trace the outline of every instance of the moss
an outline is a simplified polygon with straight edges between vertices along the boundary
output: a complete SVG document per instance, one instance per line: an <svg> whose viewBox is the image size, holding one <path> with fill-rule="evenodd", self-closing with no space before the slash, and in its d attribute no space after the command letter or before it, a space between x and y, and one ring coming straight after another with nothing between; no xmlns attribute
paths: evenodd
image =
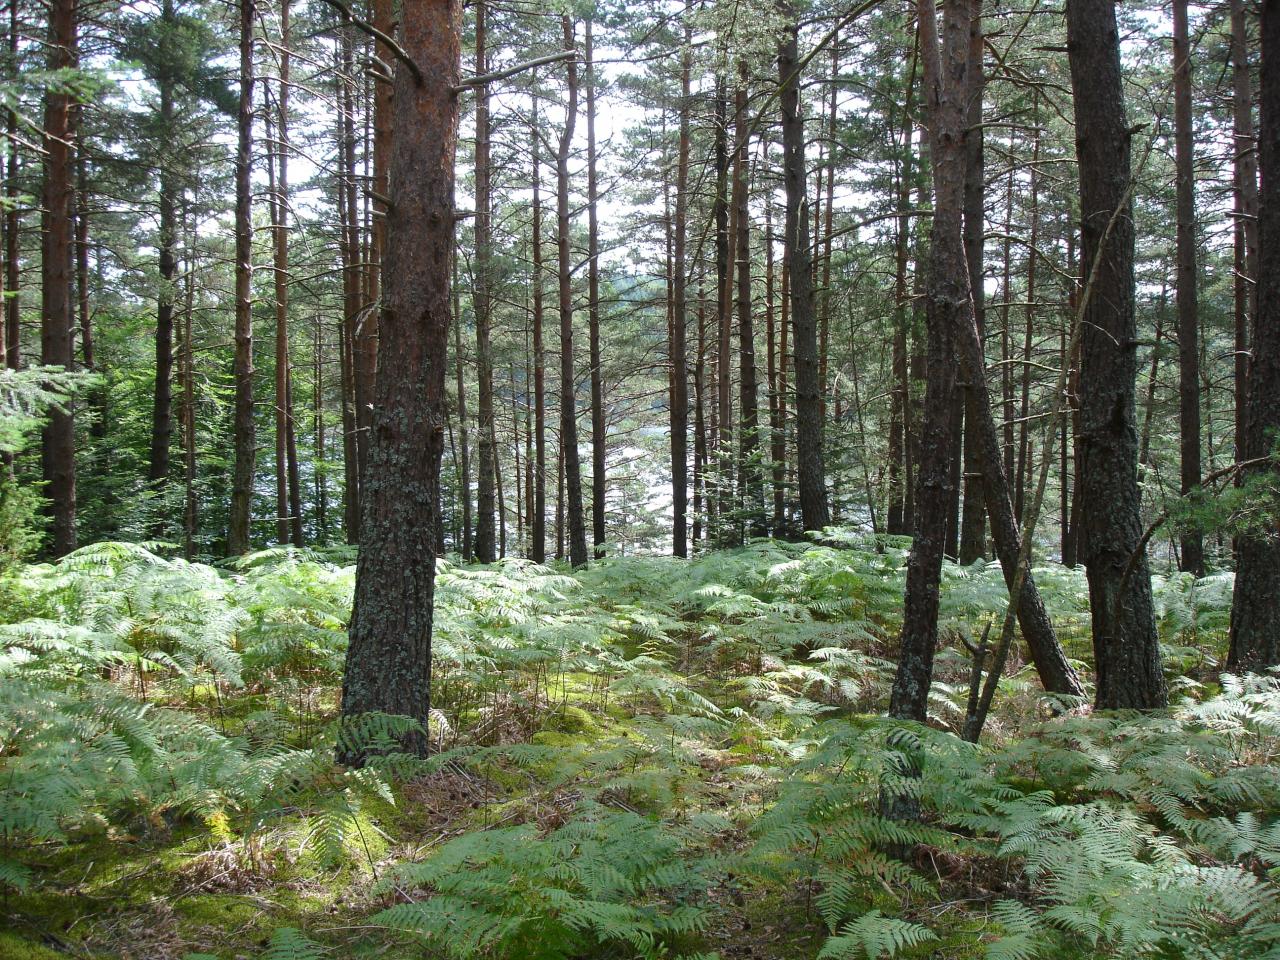
<svg viewBox="0 0 1280 960"><path fill-rule="evenodd" d="M239 896L224 894L210 894L183 898L174 903L174 910L184 921L226 929L232 929L264 923L274 928L274 924L269 917L265 916L254 902Z"/></svg>
<svg viewBox="0 0 1280 960"><path fill-rule="evenodd" d="M579 707L569 705L565 705L551 715L543 726L543 729L556 732L581 734L593 732L597 729L597 725L593 717L585 710Z"/></svg>
<svg viewBox="0 0 1280 960"><path fill-rule="evenodd" d="M24 939L10 932L0 932L0 960L65 960L65 955L33 941Z"/></svg>
<svg viewBox="0 0 1280 960"><path fill-rule="evenodd" d="M545 730L535 733L531 738L533 743L541 746L563 748L568 748L591 742L593 738L575 734L550 730Z"/></svg>

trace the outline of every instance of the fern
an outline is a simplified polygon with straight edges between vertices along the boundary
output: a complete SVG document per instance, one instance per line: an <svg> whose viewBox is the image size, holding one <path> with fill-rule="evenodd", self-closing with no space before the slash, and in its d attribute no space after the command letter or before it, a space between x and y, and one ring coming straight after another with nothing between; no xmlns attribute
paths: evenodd
<svg viewBox="0 0 1280 960"><path fill-rule="evenodd" d="M839 934L829 939L818 954L819 960L877 960L882 957L895 957L907 950L938 939L933 932L916 924L882 915L879 910L873 910L844 926Z"/></svg>
<svg viewBox="0 0 1280 960"><path fill-rule="evenodd" d="M429 898L395 906L377 915L373 921L426 939L441 951L460 960L476 956L568 958L594 948L623 945L642 957L664 956L670 943L703 927L706 912L694 902L695 891L706 883L698 864L685 862L682 840L652 821L634 815L594 809L543 837L528 825L466 834L442 846L425 863L400 865L383 883L430 891Z"/></svg>

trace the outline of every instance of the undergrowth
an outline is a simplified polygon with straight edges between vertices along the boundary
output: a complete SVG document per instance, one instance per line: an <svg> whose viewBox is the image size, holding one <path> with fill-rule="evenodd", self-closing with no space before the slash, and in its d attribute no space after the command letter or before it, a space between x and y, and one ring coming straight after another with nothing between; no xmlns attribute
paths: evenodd
<svg viewBox="0 0 1280 960"><path fill-rule="evenodd" d="M579 576L517 560L486 567L440 566L429 761L387 754L407 722L377 715L344 727L334 722L354 575L348 554L272 550L220 568L168 558L144 545L96 544L51 565L14 566L0 577L0 913L14 933L0 936L0 956L239 957L729 957L1280 958L1280 679L1219 677L1231 578L1156 578L1158 613L1178 706L1158 716L1054 714L1040 701L1031 670L1014 662L980 747L957 738L970 666L965 646L1004 605L998 566L947 567L942 587L943 640L929 726L890 724L882 716L892 669L906 542L845 535L826 546L762 543L689 561L640 557L603 560ZM1087 653L1087 591L1081 573L1052 565L1036 572L1051 613L1073 657ZM342 739L381 748L378 762L359 772L336 767L333 748Z"/></svg>

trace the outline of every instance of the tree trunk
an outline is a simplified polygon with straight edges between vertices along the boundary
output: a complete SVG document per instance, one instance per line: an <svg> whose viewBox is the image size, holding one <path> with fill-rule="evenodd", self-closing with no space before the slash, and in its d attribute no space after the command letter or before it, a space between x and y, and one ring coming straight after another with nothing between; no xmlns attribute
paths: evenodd
<svg viewBox="0 0 1280 960"><path fill-rule="evenodd" d="M592 19L588 17L585 23L585 65L588 75L586 94L587 133L588 213L588 300L592 443L592 514L594 555L603 557L606 534L606 423L603 388L600 334L598 194L597 155L595 131L596 101L598 78L593 62L593 36Z"/></svg>
<svg viewBox="0 0 1280 960"><path fill-rule="evenodd" d="M1259 198L1257 304L1252 333L1252 348L1245 438L1247 459L1266 456L1274 449L1275 433L1280 426L1280 0L1263 0L1261 20L1261 49L1262 53L1259 158L1261 189ZM1237 573L1234 589L1228 667L1236 671L1259 671L1280 664L1280 545L1273 529L1242 534L1237 541ZM1245 473L1255 476L1266 470L1275 470L1274 464L1253 465Z"/></svg>
<svg viewBox="0 0 1280 960"><path fill-rule="evenodd" d="M1252 112L1252 95L1245 7L1244 0L1231 0L1231 54L1233 70L1233 128L1234 140L1233 161L1235 304L1235 442L1237 463L1245 459L1248 395L1250 325L1256 315L1258 266L1257 216L1258 209L1257 159Z"/></svg>
<svg viewBox="0 0 1280 960"><path fill-rule="evenodd" d="M339 150L338 203L341 222L343 266L343 314L338 333L341 374L341 398L344 477L343 524L346 542L353 545L359 541L360 505L360 463L357 439L359 428L356 413L357 393L354 347L355 331L360 309L361 254L358 234L356 188L353 75L355 68L350 30L344 30L341 37L341 79L339 83Z"/></svg>
<svg viewBox="0 0 1280 960"><path fill-rule="evenodd" d="M1078 519L1080 486L1079 467L1078 357L1071 356L1068 344L1070 333L1065 327L1061 339L1062 368L1069 370L1066 405L1069 409L1064 411L1062 432L1063 462L1062 482L1065 487L1068 477L1067 462L1069 455L1074 469L1070 472L1070 492L1063 490L1062 543L1062 563L1069 568L1077 566ZM1076 251L1077 226L1073 209L1069 207L1067 226L1067 270L1068 274L1066 302L1069 319L1066 327L1073 326L1078 310L1079 285L1076 279L1078 273ZM1069 453L1067 447L1068 425L1071 430L1072 445Z"/></svg>
<svg viewBox="0 0 1280 960"><path fill-rule="evenodd" d="M534 407L535 451L531 557L537 564L546 562L546 474L545 367L542 238L542 212L540 190L540 132L538 128L538 98L536 92L532 98L531 131L533 176L532 181L532 276Z"/></svg>
<svg viewBox="0 0 1280 960"><path fill-rule="evenodd" d="M5 265L4 288L4 338L6 342L4 357L8 369L19 369L21 361L20 320L20 234L21 224L19 208L19 163L17 145L18 116L16 106L6 110L7 164L5 175L4 246ZM18 0L9 0L8 53L10 63L16 71L19 37Z"/></svg>
<svg viewBox="0 0 1280 960"><path fill-rule="evenodd" d="M475 557L472 518L470 437L468 425L466 396L465 357L461 332L457 271L457 256L455 251L451 266L451 272L455 321L453 327L454 362L457 410L460 482L459 498L461 502L462 526L462 536L461 551L464 562L470 563Z"/></svg>
<svg viewBox="0 0 1280 960"><path fill-rule="evenodd" d="M715 515L718 521L713 526L713 540L723 547L739 542L733 524L732 437L731 383L732 379L731 336L734 298L732 240L735 229L729 205L729 173L727 95L725 78L721 75L716 81L714 130L715 184L713 211L716 234L717 296L716 301L717 340L716 357L714 441L715 445Z"/></svg>
<svg viewBox="0 0 1280 960"><path fill-rule="evenodd" d="M1140 477L1146 474L1146 469L1150 464L1150 439L1154 417L1156 388L1158 381L1160 353L1164 330L1163 326L1164 322L1167 297L1167 286L1163 282L1157 309L1155 313L1153 339L1144 410L1143 425L1140 433L1138 458Z"/></svg>
<svg viewBox="0 0 1280 960"><path fill-rule="evenodd" d="M495 522L495 496L496 464L493 444L494 426L493 368L491 347L490 242L491 193L490 188L490 129L488 84L480 84L476 89L475 202L475 255L472 299L476 326L476 360L478 385L477 422L477 508L474 547L476 559L482 563L493 563L497 557ZM488 70L486 51L486 3L482 0L476 4L476 75L484 75Z"/></svg>
<svg viewBox="0 0 1280 960"><path fill-rule="evenodd" d="M274 153L276 165L273 220L275 316L276 321L275 366L275 417L277 512L277 539L282 544L303 545L303 535L299 481L299 469L295 437L288 317L289 299L289 251L288 214L290 201L288 175L290 66L291 66L289 0L280 0L281 41L278 56L280 81L277 102L276 143Z"/></svg>
<svg viewBox="0 0 1280 960"><path fill-rule="evenodd" d="M910 402L910 388L908 362L908 335L911 317L911 305L908 293L908 273L911 223L909 215L914 175L912 169L912 146L914 123L914 94L919 46L913 45L901 131L902 158L896 172L898 217L895 222L895 297L890 398L890 427L888 445L888 488L887 533L894 535L910 534L906 504L910 496L911 475L907 439L907 414Z"/></svg>
<svg viewBox="0 0 1280 960"><path fill-rule="evenodd" d="M1187 0L1173 0L1173 70L1174 76L1177 233L1177 303L1180 383L1179 387L1181 484L1181 493L1185 498L1199 488L1201 481L1199 338L1195 204L1192 84ZM1205 574L1203 536L1198 530L1188 529L1181 536L1181 569L1199 577Z"/></svg>
<svg viewBox="0 0 1280 960"><path fill-rule="evenodd" d="M565 495L564 458L564 450L562 438L557 437L557 490L555 524L555 537L556 541L555 560L562 561L565 557Z"/></svg>
<svg viewBox="0 0 1280 960"><path fill-rule="evenodd" d="M749 136L747 109L747 91L748 73L746 61L739 64L739 80L735 104L735 140L738 148L734 169L733 201L737 212L736 257L739 342L740 396L739 467L740 499L748 537L763 537L766 533L762 483L759 458L758 392L752 307L750 221L748 186L747 148Z"/></svg>
<svg viewBox="0 0 1280 960"><path fill-rule="evenodd" d="M969 273L975 327L981 344L985 336L984 242L985 234L985 176L984 137L982 128L984 80L983 72L984 32L980 10L975 10L971 18L969 41L969 69L973 92L968 106L964 195L964 242ZM971 382L965 389L966 407L963 440L963 494L957 560L965 566L985 557L985 498L978 452L979 428L967 411L969 397L974 395L977 385ZM985 381L985 362L979 374Z"/></svg>
<svg viewBox="0 0 1280 960"><path fill-rule="evenodd" d="M401 748L418 755L427 752L439 481L445 418L444 390L450 308L450 276L454 239L454 164L458 103L452 88L458 83L462 5L460 0L433 0L404 7L399 43L423 73L420 82L401 64L395 68L396 137L390 160L390 181L394 204L387 214L386 282L381 321L374 413L363 505L363 536L357 569L355 599L343 687L342 713L346 719L373 711L411 717L422 729L401 738ZM340 761L360 764L366 757L365 747L339 748Z"/></svg>
<svg viewBox="0 0 1280 960"><path fill-rule="evenodd" d="M831 267L833 244L835 153L838 113L838 90L840 55L840 37L834 30L830 40L831 62L827 124L823 149L825 162L820 163L818 179L821 188L825 166L825 201L822 205L822 264L820 292L817 301L821 304L819 346L819 380L823 425L827 422L826 398L831 385L828 376L831 315ZM815 233L819 229L815 217ZM833 515L837 509L833 503Z"/></svg>
<svg viewBox="0 0 1280 960"><path fill-rule="evenodd" d="M362 477L368 463L379 344L379 306L388 211L382 210L383 216L375 216L371 204L372 196L366 187L362 207L362 220L369 227L357 233L367 237L367 252L356 260L363 265L357 271L352 336L356 434L355 443L359 473ZM386 197L389 193L389 161L393 147L394 107L392 88L388 83L372 83L366 70L366 83L372 87L372 150L365 150L365 184L372 183L372 191ZM373 26L388 36L394 34L394 0L371 0ZM377 41L374 45L377 56L385 63L391 64L396 58L385 44ZM369 116L365 111L365 143L369 142L368 132ZM372 181L368 166L372 158Z"/></svg>
<svg viewBox="0 0 1280 960"><path fill-rule="evenodd" d="M572 272L570 241L569 161L578 105L578 81L576 59L567 60L568 98L564 128L560 139L557 160L557 213L561 366L561 439L567 500L566 509L570 563L575 568L585 566L588 560L582 498L581 473L578 446L576 395L573 350L573 301L571 280ZM574 47L574 28L568 14L561 17L565 50Z"/></svg>
<svg viewBox="0 0 1280 960"><path fill-rule="evenodd" d="M252 245L253 240L251 166L254 82L254 26L256 18L256 0L240 0L240 88L238 122L238 141L235 174L235 342L234 373L235 389L233 431L234 463L227 548L230 555L237 556L249 552L251 540L251 513L255 470L256 444L253 402Z"/></svg>
<svg viewBox="0 0 1280 960"><path fill-rule="evenodd" d="M688 274L686 260L689 161L691 141L690 134L692 36L691 14L693 0L686 0L684 36L681 65L681 96L679 110L679 137L676 182L672 283L672 314L670 343L671 379L671 461L673 512L673 556L688 557L688 405L687 334L687 284Z"/></svg>
<svg viewBox="0 0 1280 960"><path fill-rule="evenodd" d="M1119 39L1112 0L1069 0L1067 7L1068 46L1076 116L1076 136L1081 195L1082 257L1086 277L1079 373L1079 471L1081 509L1078 552L1085 565L1090 591L1098 709L1157 708L1168 703L1154 619L1149 572L1141 541L1140 495L1137 480L1137 435L1134 397L1137 360L1130 130L1125 117Z"/></svg>
<svg viewBox="0 0 1280 960"><path fill-rule="evenodd" d="M952 483L951 462L953 456L952 409L956 390L955 332L962 323L972 324L972 303L963 238L964 137L969 89L969 7L949 3L944 18L944 43L939 47L937 10L932 0L919 3L920 48L933 166L934 204L926 301L927 377L916 491L916 529L908 563L899 659L890 702L890 717L925 721L936 644L940 577Z"/></svg>
<svg viewBox="0 0 1280 960"><path fill-rule="evenodd" d="M160 218L158 244L160 283L157 299L157 314L155 338L155 377L148 481L158 490L164 485L170 470L170 449L172 433L172 377L173 357L175 281L177 266L175 254L177 189L170 166L171 158L165 156L160 159L158 200ZM175 133L174 80L171 69L166 64L158 72L161 129L168 138ZM167 22L174 19L173 0L164 0L161 19Z"/></svg>
<svg viewBox="0 0 1280 960"><path fill-rule="evenodd" d="M820 530L828 524L825 479L815 306L812 286L808 203L805 187L805 146L804 123L800 110L799 82L798 29L789 0L784 0L783 6L790 20L779 46L779 75L782 88L780 99L784 153L784 178L786 190L785 262L790 281L790 302L795 343L796 413L796 442L800 505L805 530Z"/></svg>
<svg viewBox="0 0 1280 960"><path fill-rule="evenodd" d="M78 312L78 325L81 344L81 359L86 370L93 371L97 369L90 299L89 276L89 192L85 156L81 151L76 164L76 185L74 197L74 218L75 236L74 241L76 308ZM96 439L104 436L102 417L97 416L93 425ZM78 129L81 110L77 107L75 124ZM101 406L101 394L99 390L98 405Z"/></svg>
<svg viewBox="0 0 1280 960"><path fill-rule="evenodd" d="M1012 253L1011 244L1013 224L1014 174L1011 169L1007 181L1005 203L1004 236L1002 244L1001 319L1001 391L1003 418L1003 452L1006 476L1013 478L1017 476L1015 472L1015 413L1013 388L1011 314Z"/></svg>
<svg viewBox="0 0 1280 960"><path fill-rule="evenodd" d="M697 296L698 307L697 318L697 351L695 359L694 384L694 448L693 507L692 541L695 547L703 540L706 534L705 512L708 498L706 488L707 451L708 443L705 411L706 377L706 351L705 304L700 278Z"/></svg>
<svg viewBox="0 0 1280 960"><path fill-rule="evenodd" d="M193 327L195 291L192 235L194 231L184 207L184 234L187 239L187 248L185 276L185 301L183 315L182 354L180 368L183 396L181 409L184 463L184 557L189 560L193 559L198 530L196 411ZM317 461L323 460L323 442L317 444Z"/></svg>
<svg viewBox="0 0 1280 960"><path fill-rule="evenodd" d="M72 279L74 225L72 219L73 183L72 140L75 136L72 96L64 90L53 88L45 92L43 210L41 363L72 370L75 320ZM51 540L47 552L53 558L59 558L77 547L75 429L72 411L53 409L42 432L42 464L45 495L49 502ZM51 71L72 70L78 63L77 0L54 0L50 7L48 67Z"/></svg>
<svg viewBox="0 0 1280 960"><path fill-rule="evenodd" d="M775 266L772 209L772 197L766 197L764 237L765 258L766 377L768 386L772 509L770 529L774 536L781 536L784 516L784 475L785 459L783 411L776 339L775 306Z"/></svg>
<svg viewBox="0 0 1280 960"><path fill-rule="evenodd" d="M1039 150L1039 134L1035 138L1030 179L1030 239L1026 272L1026 302L1023 331L1020 400L1017 435L1018 441L1015 471L1013 478L1015 513L1020 524L1025 514L1028 475L1030 470L1030 437L1032 352L1034 344L1034 326L1039 234L1038 172Z"/></svg>
<svg viewBox="0 0 1280 960"><path fill-rule="evenodd" d="M491 442L495 455L494 460L496 508L499 534L498 539L498 560L506 557L507 548L506 507L502 477L502 466L498 454L498 445L496 435L496 422L491 433Z"/></svg>

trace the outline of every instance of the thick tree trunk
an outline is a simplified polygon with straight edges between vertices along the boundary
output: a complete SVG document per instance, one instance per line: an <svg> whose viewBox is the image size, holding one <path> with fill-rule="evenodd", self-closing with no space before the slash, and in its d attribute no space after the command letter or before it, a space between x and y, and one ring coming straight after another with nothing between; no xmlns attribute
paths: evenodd
<svg viewBox="0 0 1280 960"><path fill-rule="evenodd" d="M578 106L578 80L576 60L567 61L568 98L564 128L561 135L557 159L557 231L559 282L561 400L561 441L566 491L566 514L570 563L575 569L588 563L582 495L581 474L578 440L573 343L573 316L572 271L570 237L571 222L568 166ZM561 17L565 50L574 47L574 27L568 14Z"/></svg>
<svg viewBox="0 0 1280 960"><path fill-rule="evenodd" d="M74 365L74 313L72 274L74 229L72 217L73 188L73 97L56 87L45 94L43 211L41 363L71 369ZM71 410L54 410L42 432L42 467L49 507L51 540L47 551L52 558L59 558L77 547L75 427ZM48 68L53 71L73 69L78 61L77 0L53 0L49 13Z"/></svg>
<svg viewBox="0 0 1280 960"><path fill-rule="evenodd" d="M589 16L585 24L585 64L588 75L586 94L588 200L588 300L592 444L592 516L594 553L598 557L604 556L606 504L606 428L600 337L599 256L597 151L595 134L596 102L598 78L593 62L593 35L592 22Z"/></svg>
<svg viewBox="0 0 1280 960"><path fill-rule="evenodd" d="M1081 511L1078 549L1089 581L1097 685L1096 706L1104 709L1161 707L1168 703L1154 619L1149 572L1141 541L1140 495L1137 480L1137 437L1134 398L1137 357L1134 273L1134 237L1130 130L1125 116L1119 38L1112 0L1067 0L1068 46L1076 115L1077 156L1081 189L1082 259L1086 281L1079 369L1079 465Z"/></svg>
<svg viewBox="0 0 1280 960"><path fill-rule="evenodd" d="M1184 498L1200 487L1201 479L1201 440L1198 297L1194 180L1194 142L1190 48L1187 0L1173 0L1173 70L1174 76L1177 233L1177 305L1180 383L1179 389L1181 482L1181 492ZM1203 535L1197 530L1186 530L1181 537L1181 569L1199 577L1205 574Z"/></svg>
<svg viewBox="0 0 1280 960"><path fill-rule="evenodd" d="M256 445L253 400L252 246L253 239L251 174L254 80L254 26L256 18L256 0L240 0L240 88L238 122L238 141L235 174L235 352L233 369L235 386L233 432L234 460L227 552L233 556L248 553L251 541L251 517L256 455Z"/></svg>
<svg viewBox="0 0 1280 960"><path fill-rule="evenodd" d="M794 333L796 393L796 450L801 513L805 530L821 530L829 523L826 496L816 320L811 271L808 204L805 187L805 139L799 92L798 27L793 18L782 36L778 57L784 155L783 169L786 192L785 263L790 282L790 303ZM784 7L789 17L795 17L789 2L784 0Z"/></svg>
<svg viewBox="0 0 1280 960"><path fill-rule="evenodd" d="M690 131L692 43L691 0L686 0L684 37L681 67L681 96L679 108L679 140L676 176L673 249L671 334L670 338L671 384L670 438L673 514L673 556L688 557L688 406L687 333L687 288L688 272L686 260L689 161L691 142Z"/></svg>
<svg viewBox="0 0 1280 960"><path fill-rule="evenodd" d="M355 600L343 687L342 713L349 718L374 711L411 717L423 731L402 737L402 748L420 754L427 752L437 516L439 509L439 478L445 418L444 390L450 308L450 276L454 239L454 164L458 103L452 88L458 83L462 3L458 0L431 0L404 7L399 42L423 73L421 82L399 63L395 70L396 136L390 163L390 187L394 204L388 211L385 285L369 465L363 497L363 536L357 569ZM364 749L341 749L339 759L350 764L364 761Z"/></svg>
<svg viewBox="0 0 1280 960"><path fill-rule="evenodd" d="M1280 0L1263 0L1261 22L1261 48L1262 54L1259 165L1261 188L1259 199L1258 240L1257 307L1252 332L1252 347L1245 441L1246 459L1264 457L1274 449L1276 431L1280 426ZM1273 528L1239 536L1237 546L1237 574L1234 588L1228 668L1259 671L1280 664L1280 543ZM1252 466L1246 473L1252 475L1275 468L1273 464Z"/></svg>

